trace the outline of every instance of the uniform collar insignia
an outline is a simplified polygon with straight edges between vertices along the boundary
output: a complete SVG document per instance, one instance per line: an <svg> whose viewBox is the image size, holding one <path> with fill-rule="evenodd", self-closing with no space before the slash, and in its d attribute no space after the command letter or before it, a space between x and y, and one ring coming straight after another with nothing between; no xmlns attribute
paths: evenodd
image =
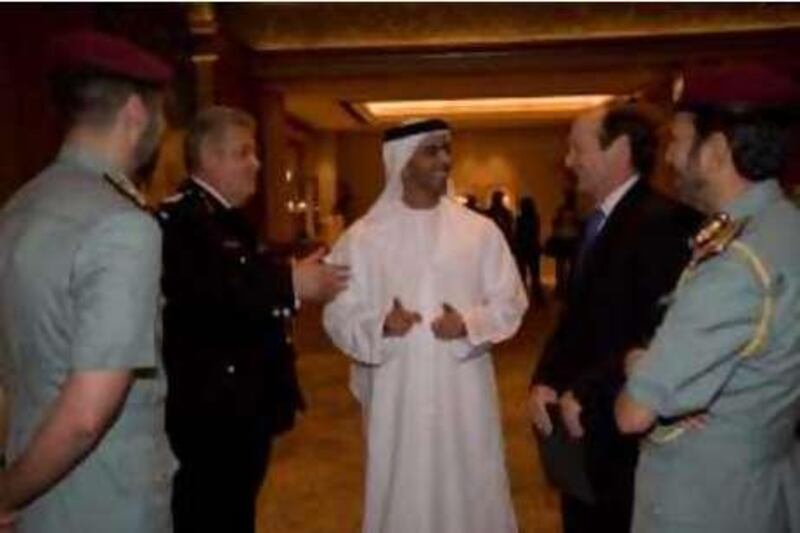
<svg viewBox="0 0 800 533"><path fill-rule="evenodd" d="M144 196L126 176L117 172L105 172L103 175L105 180L113 186L117 191L143 209L148 209L147 202Z"/></svg>
<svg viewBox="0 0 800 533"><path fill-rule="evenodd" d="M202 204L203 208L207 213L212 214L226 210L224 205L221 202L196 180L189 178L183 188L183 192L188 194L194 197Z"/></svg>
<svg viewBox="0 0 800 533"><path fill-rule="evenodd" d="M199 193L209 200L217 204L226 210L233 208L228 201L213 187L204 181L196 177L190 176L189 181Z"/></svg>
<svg viewBox="0 0 800 533"><path fill-rule="evenodd" d="M690 242L693 253L690 265L694 266L708 259L724 252L728 247L741 233L750 218L744 218L736 220L726 213L717 213L710 217Z"/></svg>

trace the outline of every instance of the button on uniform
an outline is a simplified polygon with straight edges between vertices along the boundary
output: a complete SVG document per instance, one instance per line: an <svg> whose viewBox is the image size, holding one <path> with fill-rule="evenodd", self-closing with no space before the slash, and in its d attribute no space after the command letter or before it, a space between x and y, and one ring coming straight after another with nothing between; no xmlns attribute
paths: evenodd
<svg viewBox="0 0 800 533"><path fill-rule="evenodd" d="M164 273L162 285L170 301L165 310L165 359L168 363L170 383L167 406L168 427L173 440L187 445L176 447L181 465L178 475L194 481L174 484L173 515L177 531L249 531L238 524L253 524L254 497L251 488L262 485L271 438L291 428L301 400L292 352L286 348L282 308L291 307L293 298L291 268L284 257L271 253L258 254L258 237L241 210L227 206L196 180L189 179L181 186L182 199L160 207L170 215L164 223ZM207 494L215 494L213 512L198 515L195 501L203 501ZM209 469L205 458L217 454L225 457L225 472ZM258 453L241 453L242 449Z"/></svg>

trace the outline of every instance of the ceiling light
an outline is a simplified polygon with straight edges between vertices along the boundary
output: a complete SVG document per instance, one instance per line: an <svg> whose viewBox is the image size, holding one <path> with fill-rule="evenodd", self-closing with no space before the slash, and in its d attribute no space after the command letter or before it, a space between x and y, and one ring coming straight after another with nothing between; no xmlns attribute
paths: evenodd
<svg viewBox="0 0 800 533"><path fill-rule="evenodd" d="M490 98L389 101L372 101L355 104L356 109L366 118L371 121L392 121L433 116L445 118L481 119L524 118L538 119L547 118L565 118L583 110L602 105L613 99L614 95L594 94L592 95L564 95L533 97L512 97Z"/></svg>

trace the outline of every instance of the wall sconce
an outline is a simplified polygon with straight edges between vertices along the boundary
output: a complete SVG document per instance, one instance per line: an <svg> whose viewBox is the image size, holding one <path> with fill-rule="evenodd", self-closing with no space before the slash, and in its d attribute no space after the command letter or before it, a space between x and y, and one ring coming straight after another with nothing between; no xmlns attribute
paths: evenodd
<svg viewBox="0 0 800 533"><path fill-rule="evenodd" d="M286 207L288 212L293 214L297 214L305 212L308 208L307 202L303 200L298 200L296 201L291 199L286 202Z"/></svg>

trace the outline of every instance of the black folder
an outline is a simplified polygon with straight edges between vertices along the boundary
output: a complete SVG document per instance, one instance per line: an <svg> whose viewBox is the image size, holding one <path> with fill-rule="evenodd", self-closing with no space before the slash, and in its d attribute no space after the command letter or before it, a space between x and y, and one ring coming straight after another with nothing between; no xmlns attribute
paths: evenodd
<svg viewBox="0 0 800 533"><path fill-rule="evenodd" d="M568 433L563 421L557 404L548 404L547 408L553 427L550 436L544 436L533 427L534 432L537 437L540 460L549 483L562 492L589 504L593 504L596 500L586 471L585 460L585 450L583 439L573 439Z"/></svg>

